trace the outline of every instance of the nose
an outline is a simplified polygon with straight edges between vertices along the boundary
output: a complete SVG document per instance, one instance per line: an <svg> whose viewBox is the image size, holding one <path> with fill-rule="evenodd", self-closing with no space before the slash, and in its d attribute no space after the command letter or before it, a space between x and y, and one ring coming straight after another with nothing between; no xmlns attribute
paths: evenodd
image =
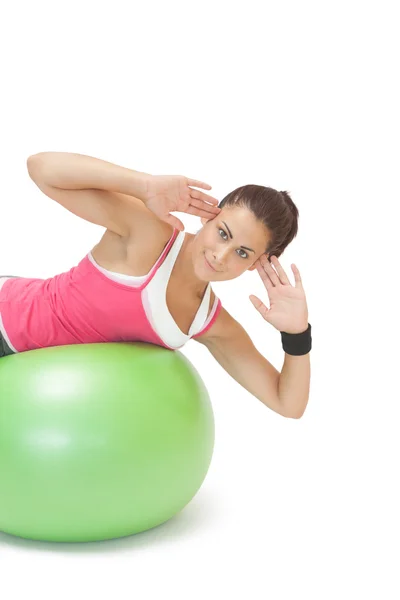
<svg viewBox="0 0 400 600"><path fill-rule="evenodd" d="M222 270L223 267L226 261L229 250L228 248L220 248L213 250L212 254L213 256L214 264L218 266L218 268Z"/></svg>

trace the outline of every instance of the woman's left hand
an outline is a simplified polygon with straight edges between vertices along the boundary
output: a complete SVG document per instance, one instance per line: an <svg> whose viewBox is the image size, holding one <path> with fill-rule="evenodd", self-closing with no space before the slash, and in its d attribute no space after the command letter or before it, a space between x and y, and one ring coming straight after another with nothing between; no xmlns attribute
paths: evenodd
<svg viewBox="0 0 400 600"><path fill-rule="evenodd" d="M250 299L254 306L265 320L272 325L279 331L291 334L296 334L305 331L308 327L308 311L306 299L299 271L294 264L291 265L295 280L295 286L293 287L279 261L275 256L272 256L270 264L267 257L264 253L256 262L257 269L266 288L269 298L270 307L269 309L255 296L251 294Z"/></svg>

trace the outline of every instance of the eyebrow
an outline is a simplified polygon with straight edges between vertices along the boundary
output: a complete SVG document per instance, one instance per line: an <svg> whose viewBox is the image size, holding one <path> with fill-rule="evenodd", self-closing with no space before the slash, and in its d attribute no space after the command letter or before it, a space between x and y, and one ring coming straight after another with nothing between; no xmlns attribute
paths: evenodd
<svg viewBox="0 0 400 600"><path fill-rule="evenodd" d="M229 234L231 238L232 240L233 238L232 234L228 226L224 221L223 223L227 229ZM252 249L244 246L239 246L242 248L253 252L254 253L256 252Z"/></svg>

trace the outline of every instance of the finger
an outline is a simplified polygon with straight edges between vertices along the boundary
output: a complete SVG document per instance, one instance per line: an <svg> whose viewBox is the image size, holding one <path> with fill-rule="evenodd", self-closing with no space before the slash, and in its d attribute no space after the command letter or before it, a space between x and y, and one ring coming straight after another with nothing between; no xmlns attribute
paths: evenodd
<svg viewBox="0 0 400 600"><path fill-rule="evenodd" d="M295 282L295 287L302 287L302 281L300 273L298 269L295 264L292 264L291 266L294 274Z"/></svg>
<svg viewBox="0 0 400 600"><path fill-rule="evenodd" d="M263 317L265 319L269 309L262 303L260 299L253 295L249 296L249 297L253 305Z"/></svg>
<svg viewBox="0 0 400 600"><path fill-rule="evenodd" d="M211 187L209 184L196 180L189 178L187 178L187 179L189 186L200 187L198 188L207 189L212 189L212 185Z"/></svg>
<svg viewBox="0 0 400 600"><path fill-rule="evenodd" d="M265 259L263 254L260 261L262 266L262 268L264 271L268 276L274 286L277 286L280 282L279 278L276 272L265 256Z"/></svg>
<svg viewBox="0 0 400 600"><path fill-rule="evenodd" d="M201 217L210 220L210 219L214 219L216 215L215 213L208 210L191 205L189 205L189 206L185 211L186 213Z"/></svg>
<svg viewBox="0 0 400 600"><path fill-rule="evenodd" d="M217 207L202 201L191 198L190 203L193 206L206 211L215 215L220 213L221 209Z"/></svg>
<svg viewBox="0 0 400 600"><path fill-rule="evenodd" d="M269 264L267 258L265 262L270 265L271 263L276 270L277 273L282 284L291 285L288 277L281 264L276 256L272 256L271 258L271 262Z"/></svg>
<svg viewBox="0 0 400 600"><path fill-rule="evenodd" d="M191 198L195 198L195 199L209 203L214 205L219 203L219 201L215 198L198 190L193 190L195 189L190 188L190 194Z"/></svg>
<svg viewBox="0 0 400 600"><path fill-rule="evenodd" d="M268 274L262 265L259 260L256 263L257 270L267 290L271 290L274 286L274 285L270 278Z"/></svg>
<svg viewBox="0 0 400 600"><path fill-rule="evenodd" d="M184 231L184 226L182 222L179 219L172 215L168 215L168 216L163 219L163 220L171 225L180 231Z"/></svg>

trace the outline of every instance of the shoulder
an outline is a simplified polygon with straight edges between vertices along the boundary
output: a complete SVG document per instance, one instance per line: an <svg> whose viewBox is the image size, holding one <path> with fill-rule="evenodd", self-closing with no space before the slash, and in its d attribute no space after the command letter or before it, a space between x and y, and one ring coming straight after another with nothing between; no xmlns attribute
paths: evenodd
<svg viewBox="0 0 400 600"><path fill-rule="evenodd" d="M172 237L175 229L167 223L162 221L154 215L149 215L148 218L142 220L139 226L133 227L128 236L126 236L123 241L125 246L129 254L134 255L140 252L141 256L146 256L154 254L157 258L160 253L166 246Z"/></svg>
<svg viewBox="0 0 400 600"><path fill-rule="evenodd" d="M174 228L170 225L160 219L145 207L143 208L146 212L146 217L136 224L132 229L126 239L131 242L136 243L138 239L163 241L168 242L174 232Z"/></svg>

